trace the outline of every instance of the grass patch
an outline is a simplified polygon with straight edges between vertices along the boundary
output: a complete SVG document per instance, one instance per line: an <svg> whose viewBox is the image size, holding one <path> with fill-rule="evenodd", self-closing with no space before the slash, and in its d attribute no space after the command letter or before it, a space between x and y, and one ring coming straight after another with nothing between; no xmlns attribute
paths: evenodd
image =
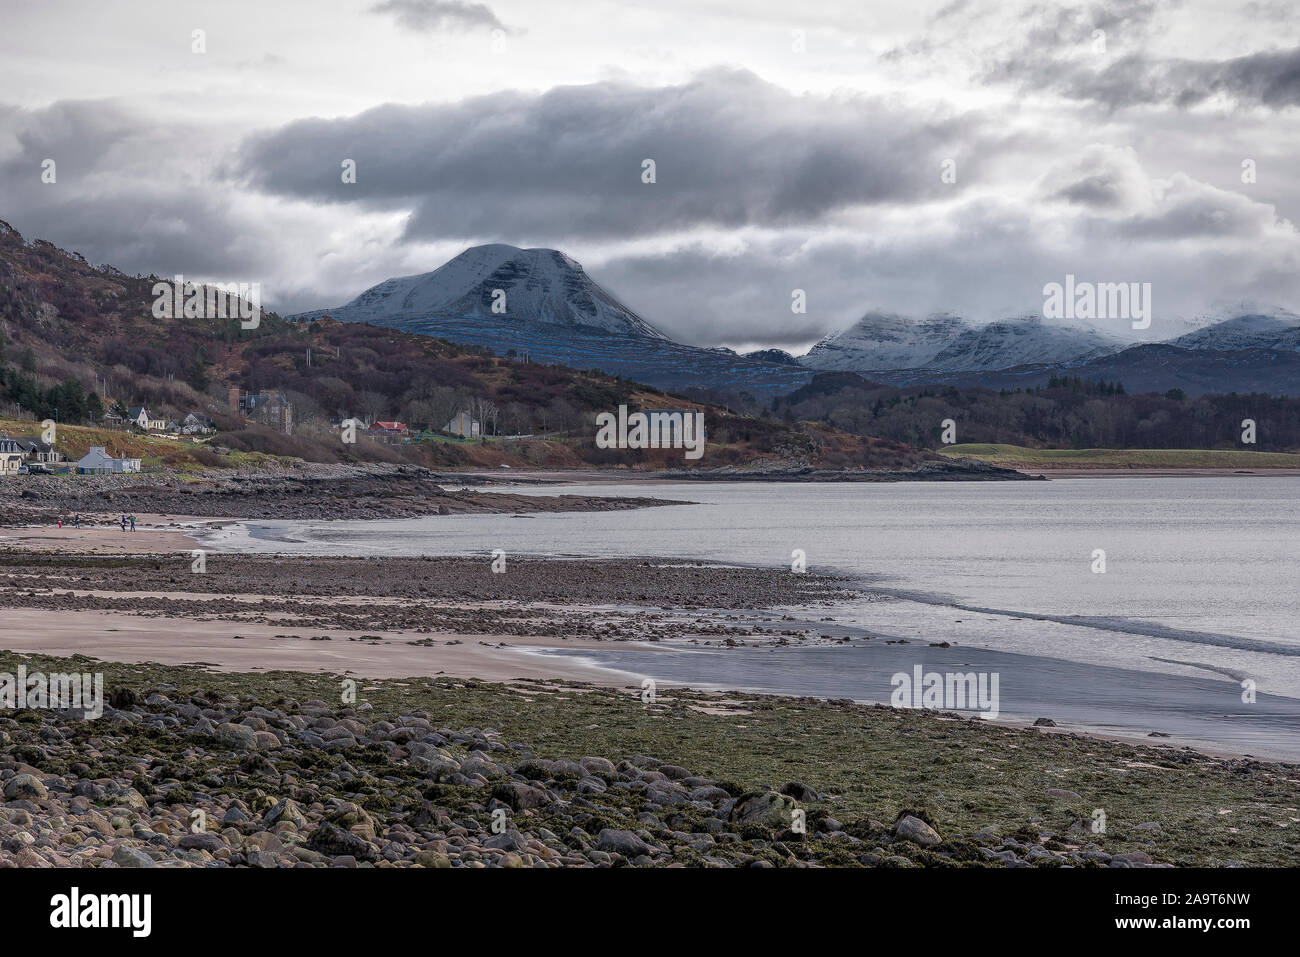
<svg viewBox="0 0 1300 957"><path fill-rule="evenodd" d="M1300 468L1300 453L1282 453L1239 450L1159 449L1085 449L1079 450L1037 449L1001 444L957 444L936 450L940 454L954 458L974 458L1002 467L1075 468L1221 468L1244 469Z"/></svg>

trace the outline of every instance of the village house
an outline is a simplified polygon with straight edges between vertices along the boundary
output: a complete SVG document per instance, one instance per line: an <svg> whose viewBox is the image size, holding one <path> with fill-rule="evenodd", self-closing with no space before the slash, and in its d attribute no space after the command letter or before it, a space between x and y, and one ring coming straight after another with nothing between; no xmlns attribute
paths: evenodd
<svg viewBox="0 0 1300 957"><path fill-rule="evenodd" d="M184 435L209 434L216 431L210 418L200 413L192 412L185 416L180 425L179 432Z"/></svg>
<svg viewBox="0 0 1300 957"><path fill-rule="evenodd" d="M66 461L66 455L51 444L36 438L19 436L14 439L23 450L26 461L46 464L58 464Z"/></svg>
<svg viewBox="0 0 1300 957"><path fill-rule="evenodd" d="M469 412L460 412L455 415L441 431L462 437L478 437L481 431L479 423L473 419Z"/></svg>
<svg viewBox="0 0 1300 957"><path fill-rule="evenodd" d="M0 434L0 476L17 474L25 456L22 448L16 440Z"/></svg>
<svg viewBox="0 0 1300 957"><path fill-rule="evenodd" d="M398 421L377 421L363 431L363 436L387 444L410 443L411 439L411 430L406 424Z"/></svg>
<svg viewBox="0 0 1300 957"><path fill-rule="evenodd" d="M133 406L128 408L127 421L146 431L165 431L167 424L166 420L151 414L144 406Z"/></svg>
<svg viewBox="0 0 1300 957"><path fill-rule="evenodd" d="M141 460L137 458L115 458L107 453L105 447L91 447L88 453L75 463L75 467L78 474L99 474L130 473L139 472L141 467Z"/></svg>
<svg viewBox="0 0 1300 957"><path fill-rule="evenodd" d="M231 413L272 426L284 434L293 434L293 413L292 406L280 392L248 393L244 392L237 387L230 387L228 391L229 406Z"/></svg>

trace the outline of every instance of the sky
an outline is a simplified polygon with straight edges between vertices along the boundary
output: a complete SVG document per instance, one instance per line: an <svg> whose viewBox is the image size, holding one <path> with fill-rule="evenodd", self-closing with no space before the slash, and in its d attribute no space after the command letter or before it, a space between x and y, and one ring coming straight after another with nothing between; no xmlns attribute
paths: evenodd
<svg viewBox="0 0 1300 957"><path fill-rule="evenodd" d="M342 304L382 279L431 271L468 246L490 242L561 249L641 317L684 343L800 351L873 311L917 317L950 312L978 322L1041 312L1047 282L1150 282L1157 317L1202 317L1247 309L1300 309L1300 10L1289 0L1104 0L1094 3L856 0L657 0L653 3L534 0L114 0L53 0L21 5L5 0L0 41L0 217L23 233L132 273L261 284L263 303L283 313ZM806 312L793 312L794 290L803 290ZM654 160L654 182L644 182L644 160Z"/></svg>

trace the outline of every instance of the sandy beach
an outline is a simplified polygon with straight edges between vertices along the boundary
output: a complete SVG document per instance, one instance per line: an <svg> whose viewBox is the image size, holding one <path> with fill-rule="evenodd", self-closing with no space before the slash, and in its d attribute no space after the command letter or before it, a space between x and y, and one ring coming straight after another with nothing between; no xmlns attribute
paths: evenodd
<svg viewBox="0 0 1300 957"><path fill-rule="evenodd" d="M111 522L108 516L96 516L93 520L83 516L83 524L79 527L65 523L61 528L57 524L10 527L0 527L0 548L12 546L41 551L63 553L117 554L161 554L191 551L199 546L192 532L201 526L214 526L222 523L193 516L176 516L136 514L136 529L123 531L119 523Z"/></svg>
<svg viewBox="0 0 1300 957"><path fill-rule="evenodd" d="M148 618L105 612L63 612L55 614L20 608L7 614L5 646L9 651L66 656L83 653L108 661L131 663L152 662L170 665L202 665L216 670L239 672L282 670L308 673L319 672L369 678L428 677L442 675L506 682L518 679L559 678L587 681L617 687L627 682L606 669L588 667L578 661L529 654L510 636L465 636L400 632L377 635L354 631L331 631L328 636L287 632L281 628L250 623L233 628L227 622L200 622L184 619ZM525 647L599 647L597 642L540 637L529 639Z"/></svg>
<svg viewBox="0 0 1300 957"><path fill-rule="evenodd" d="M618 688L650 676L665 687L725 688L883 703L891 700L890 676L920 664L939 673L973 670L1004 675L1001 722L1016 726L1047 717L1063 728L1113 740L1141 740L1149 736L1219 754L1251 754L1275 760L1294 756L1282 745L1296 719L1286 699L1262 694L1249 721L1222 722L1237 693L1236 684L1209 674L1160 675L946 643L892 640L835 619L837 601L892 601L840 579L768 569L627 560L511 560L509 574L497 575L482 558L304 558L212 552L202 574L194 574L185 533L161 518L126 538L152 544L130 556L114 549L118 529L81 530L83 538L61 537L28 550L0 552L0 602L7 606L7 649L23 653L88 654L105 661L197 664L232 672L276 670L386 678L445 675L494 681L560 677ZM87 533L100 540L98 549L77 551Z"/></svg>
<svg viewBox="0 0 1300 957"><path fill-rule="evenodd" d="M833 579L753 569L655 565L635 561L602 563L514 561L508 576L493 574L487 561L459 559L293 559L212 553L202 574L194 572L184 532L170 527L144 528L124 537L142 543L129 556L117 547L119 530L83 529L44 538L38 529L15 550L0 551L0 604L6 606L5 647L15 652L59 655L86 654L109 661L207 665L228 671L285 670L393 678L447 674L491 680L544 677L577 678L613 685L624 683L620 670L595 667L585 660L529 654L527 648L595 649L609 643L634 644L653 654L657 643L679 638L728 645L831 641L761 609L774 601L823 601L841 590ZM728 612L690 610L696 603Z"/></svg>

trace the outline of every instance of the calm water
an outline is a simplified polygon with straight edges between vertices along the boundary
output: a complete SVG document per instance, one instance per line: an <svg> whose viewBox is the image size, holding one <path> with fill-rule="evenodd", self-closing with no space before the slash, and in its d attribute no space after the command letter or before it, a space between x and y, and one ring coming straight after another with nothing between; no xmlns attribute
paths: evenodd
<svg viewBox="0 0 1300 957"><path fill-rule="evenodd" d="M915 646L946 640L964 651L1003 655L1003 663L1051 659L1058 663L1054 678L1045 660L1021 669L1024 713L1053 702L1052 684L1081 706L1106 695L1077 685L1089 674L1133 675L1129 709L1143 710L1141 673L1182 678L1190 712L1203 713L1204 688L1218 689L1214 710L1259 713L1240 702L1239 680L1253 679L1262 693L1300 699L1300 477L1206 478L1067 479L1025 483L779 484L685 484L564 486L562 491L590 495L646 495L698 504L618 512L519 516L450 516L398 521L260 522L225 530L211 544L232 549L317 554L482 554L501 548L511 555L686 558L788 568L795 548L805 551L809 569L849 573L888 599L854 602L833 611L836 621L882 640L905 638ZM735 655L742 668L696 657L686 666L697 683L840 695L880 700L879 679L862 670L881 667L878 651L859 669L852 654L826 660L830 652ZM596 658L607 665L641 673L626 657L646 652L620 650ZM1145 686L1151 699L1179 698L1175 687L1150 678ZM1105 551L1105 573L1093 572L1097 549ZM553 488L520 488L529 494L556 495ZM811 679L827 672L837 680Z"/></svg>

